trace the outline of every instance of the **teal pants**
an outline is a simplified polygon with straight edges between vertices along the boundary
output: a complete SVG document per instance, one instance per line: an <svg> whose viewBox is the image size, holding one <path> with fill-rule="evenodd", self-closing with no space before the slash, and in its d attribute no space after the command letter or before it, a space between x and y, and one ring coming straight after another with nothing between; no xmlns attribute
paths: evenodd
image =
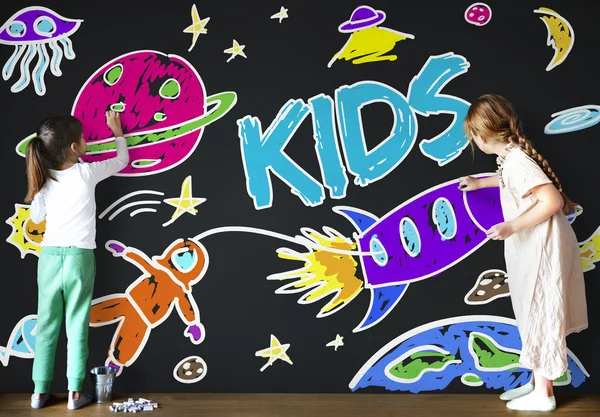
<svg viewBox="0 0 600 417"><path fill-rule="evenodd" d="M96 268L93 250L73 247L42 247L38 264L38 315L36 339L32 378L35 385L35 393L49 393L54 371L54 365L57 343L63 318L65 317L67 340L67 368L68 390L73 391L81 391L86 372L86 364L88 356L88 336L90 311Z"/></svg>

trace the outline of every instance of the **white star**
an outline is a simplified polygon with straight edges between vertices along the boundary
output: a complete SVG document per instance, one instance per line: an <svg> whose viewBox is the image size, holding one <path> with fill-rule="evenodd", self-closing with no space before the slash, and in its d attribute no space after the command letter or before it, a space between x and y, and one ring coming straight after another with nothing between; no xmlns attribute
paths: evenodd
<svg viewBox="0 0 600 417"><path fill-rule="evenodd" d="M232 47L225 50L224 49L224 53L231 54L231 57L226 61L228 62L234 58L238 55L243 56L241 57L247 58L247 57L243 51L245 47L245 45L239 45L239 44L234 38L233 42L233 46Z"/></svg>
<svg viewBox="0 0 600 417"><path fill-rule="evenodd" d="M335 340L332 341L326 344L326 347L334 347L334 350L337 351L338 347L343 346L344 346L343 339L344 337L337 334Z"/></svg>
<svg viewBox="0 0 600 417"><path fill-rule="evenodd" d="M279 23L281 23L284 18L288 18L289 17L287 13L288 11L288 9L282 6L281 5L280 11L277 13L271 16L271 19L279 19Z"/></svg>

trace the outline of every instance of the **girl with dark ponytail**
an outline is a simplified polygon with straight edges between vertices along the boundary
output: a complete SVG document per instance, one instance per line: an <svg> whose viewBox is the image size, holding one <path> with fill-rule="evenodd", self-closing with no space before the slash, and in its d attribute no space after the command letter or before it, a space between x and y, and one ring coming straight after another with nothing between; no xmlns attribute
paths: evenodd
<svg viewBox="0 0 600 417"><path fill-rule="evenodd" d="M519 366L533 370L531 381L525 385L503 393L500 398L508 401L507 408L523 411L553 411L556 406L552 382L567 372L567 357L566 338L569 334L586 329L588 325L585 289L578 241L565 214L573 214L577 207L565 194L561 183L546 159L537 151L523 133L521 123L511 103L499 95L483 95L471 105L464 122L465 131L470 140L484 153L497 155L498 174L485 178L466 177L461 179L459 187L465 192L488 187L500 187L501 204L505 221L491 228L487 233L490 239L505 240L505 260L510 283L510 295L522 343Z"/></svg>
<svg viewBox="0 0 600 417"><path fill-rule="evenodd" d="M27 144L26 159L28 186L28 192L25 198L25 202L30 203L50 178L56 180L51 170L57 170L64 162L70 151L74 154L78 154L83 134L82 124L78 119L69 115L56 117L51 117L44 120L39 124L36 136Z"/></svg>
<svg viewBox="0 0 600 417"><path fill-rule="evenodd" d="M41 122L37 130L37 135L28 143L26 155L28 190L25 200L31 203L30 219L37 224L46 219L46 229L38 264L38 304L36 346L32 375L35 388L30 402L33 408L42 408L50 396L49 391L54 371L54 360L61 323L66 315L67 351L68 409L77 409L90 402L92 397L81 392L86 373L88 352L87 344L91 301L95 276L95 224L96 210L94 193L96 184L125 168L128 162L128 152L118 113L111 111L106 114L108 125L114 134L117 145L117 154L115 158L93 163L78 163L79 159L86 154L86 145L81 122L71 115L48 118Z"/></svg>

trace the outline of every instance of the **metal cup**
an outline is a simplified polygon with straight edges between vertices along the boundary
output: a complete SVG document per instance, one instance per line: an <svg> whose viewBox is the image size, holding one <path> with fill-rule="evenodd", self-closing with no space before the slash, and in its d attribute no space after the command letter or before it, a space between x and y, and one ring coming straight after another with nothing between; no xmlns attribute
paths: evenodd
<svg viewBox="0 0 600 417"><path fill-rule="evenodd" d="M90 374L94 388L94 397L97 403L106 403L112 401L112 389L114 380L116 376L116 369L106 366L102 366L100 367L96 367L90 370Z"/></svg>

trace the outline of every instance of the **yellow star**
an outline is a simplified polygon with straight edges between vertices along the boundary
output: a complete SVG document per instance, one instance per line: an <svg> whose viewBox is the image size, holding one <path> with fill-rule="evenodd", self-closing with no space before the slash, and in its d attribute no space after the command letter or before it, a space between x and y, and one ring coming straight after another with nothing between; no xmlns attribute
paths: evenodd
<svg viewBox="0 0 600 417"><path fill-rule="evenodd" d="M210 17L204 19L200 19L196 6L197 5L192 5L191 14L192 20L192 24L182 31L185 33L191 33L193 36L192 40L192 44L188 51L190 51L193 49L200 34L207 34L206 26L210 19Z"/></svg>
<svg viewBox="0 0 600 417"><path fill-rule="evenodd" d="M334 350L337 351L337 348L341 346L344 346L343 339L344 337L337 334L335 340L332 341L326 344L326 347L334 347Z"/></svg>
<svg viewBox="0 0 600 417"><path fill-rule="evenodd" d="M289 348L291 344L281 344L275 335L271 335L270 343L270 347L260 350L255 353L255 356L261 357L269 359L267 363L262 367L260 371L263 372L267 367L272 365L277 359L282 360L290 364L294 364L286 352Z"/></svg>
<svg viewBox="0 0 600 417"><path fill-rule="evenodd" d="M163 228L169 225L186 212L187 212L195 216L198 210L194 208L207 200L204 198L194 198L192 195L192 177L188 175L184 180L181 187L181 194L179 198L171 198L163 200L166 203L176 208L176 209L172 216L171 220L164 224L163 223Z"/></svg>
<svg viewBox="0 0 600 417"><path fill-rule="evenodd" d="M287 13L288 11L288 9L282 6L279 12L271 16L271 19L279 19L279 23L281 23L284 18L288 18L289 17Z"/></svg>
<svg viewBox="0 0 600 417"><path fill-rule="evenodd" d="M243 51L245 47L245 45L239 45L239 44L234 38L233 42L233 46L232 47L225 50L224 49L224 53L231 54L231 57L226 61L228 62L234 58L238 55L243 56L241 57L247 58L247 57Z"/></svg>

